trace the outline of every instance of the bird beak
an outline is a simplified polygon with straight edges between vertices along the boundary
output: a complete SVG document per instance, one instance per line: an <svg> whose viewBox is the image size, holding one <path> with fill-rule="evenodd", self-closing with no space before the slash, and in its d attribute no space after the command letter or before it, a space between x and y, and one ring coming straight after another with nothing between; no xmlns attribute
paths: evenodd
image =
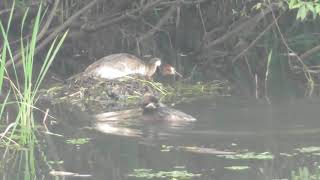
<svg viewBox="0 0 320 180"><path fill-rule="evenodd" d="M183 76L178 72L174 69L174 73L180 77L182 78Z"/></svg>
<svg viewBox="0 0 320 180"><path fill-rule="evenodd" d="M156 109L157 108L155 104L154 103L150 103L144 107L147 109Z"/></svg>

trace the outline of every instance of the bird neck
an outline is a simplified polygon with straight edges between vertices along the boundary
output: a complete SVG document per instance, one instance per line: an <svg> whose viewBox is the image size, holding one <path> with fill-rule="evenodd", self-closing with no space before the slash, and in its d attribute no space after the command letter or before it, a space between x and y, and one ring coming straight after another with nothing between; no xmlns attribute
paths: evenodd
<svg viewBox="0 0 320 180"><path fill-rule="evenodd" d="M157 67L154 63L148 63L146 67L146 72L147 76L151 77L156 71Z"/></svg>

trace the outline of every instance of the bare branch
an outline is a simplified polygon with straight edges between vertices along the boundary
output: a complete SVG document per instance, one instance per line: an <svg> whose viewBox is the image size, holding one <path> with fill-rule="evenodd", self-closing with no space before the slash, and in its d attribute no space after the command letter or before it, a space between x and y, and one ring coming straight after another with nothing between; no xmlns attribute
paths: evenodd
<svg viewBox="0 0 320 180"><path fill-rule="evenodd" d="M262 12L251 18L236 28L231 31L227 33L221 37L211 42L204 47L204 49L208 49L220 43L225 41L227 39L233 36L233 35L238 33L244 29L248 27L250 27L254 26L269 13L271 12L271 7L269 10L269 7L266 11Z"/></svg>
<svg viewBox="0 0 320 180"><path fill-rule="evenodd" d="M38 35L37 40L41 40L43 36L44 36L48 29L52 21L58 7L60 0L55 0L55 3L52 9L50 14L49 15L45 24L44 24L42 29Z"/></svg>
<svg viewBox="0 0 320 180"><path fill-rule="evenodd" d="M105 22L100 23L96 24L90 24L82 27L82 30L89 32L95 31L99 29L103 28L115 23L123 20L129 17L133 14L140 12L141 15L148 11L149 10L153 7L159 4L163 0L157 0L153 1L140 8L135 9L128 12L118 17L112 19Z"/></svg>
<svg viewBox="0 0 320 180"><path fill-rule="evenodd" d="M307 59L307 58L316 53L320 51L320 45L318 45L310 49L301 55L300 58L303 60Z"/></svg>
<svg viewBox="0 0 320 180"><path fill-rule="evenodd" d="M78 11L73 15L66 21L62 25L58 27L47 37L36 47L35 52L36 53L43 48L57 36L57 34L61 32L65 29L75 20L82 14L88 10L97 3L97 0L93 0L93 1L89 3L89 4ZM18 53L13 57L13 62L16 62L21 57L21 53L22 52ZM6 63L6 67L8 67L12 65L12 61L7 61ZM15 64L16 66L20 66L22 62L20 61L16 64Z"/></svg>
<svg viewBox="0 0 320 180"><path fill-rule="evenodd" d="M161 28L161 26L165 24L169 18L173 15L176 10L176 7L174 6L173 5L159 21L155 26L154 28L153 28L144 35L142 37L138 38L138 42L139 42L149 37L155 33L155 32Z"/></svg>
<svg viewBox="0 0 320 180"><path fill-rule="evenodd" d="M254 46L254 45L259 39L263 37L263 35L276 23L274 22L278 20L280 16L278 16L277 19L276 19L265 28L266 29L262 31L248 46L234 58L232 59L232 63L234 63L239 58L247 52L250 48Z"/></svg>

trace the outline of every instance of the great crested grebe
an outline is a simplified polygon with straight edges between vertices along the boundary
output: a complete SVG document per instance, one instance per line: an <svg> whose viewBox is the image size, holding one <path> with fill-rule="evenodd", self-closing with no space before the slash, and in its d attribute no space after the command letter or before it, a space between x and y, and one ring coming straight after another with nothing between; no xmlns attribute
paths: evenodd
<svg viewBox="0 0 320 180"><path fill-rule="evenodd" d="M196 119L190 115L187 114L178 110L168 107L165 105L159 102L159 100L154 96L148 93L144 95L142 105L143 112L142 115L142 119L146 121L153 122L189 122L196 121Z"/></svg>
<svg viewBox="0 0 320 180"><path fill-rule="evenodd" d="M117 53L119 54L114 54L104 57L90 65L86 68L83 74L108 79L114 79L130 75L138 74L149 78L155 73L157 68L161 65L161 60L158 58L153 58L148 62L146 63L142 61L142 60L135 56L127 53Z"/></svg>

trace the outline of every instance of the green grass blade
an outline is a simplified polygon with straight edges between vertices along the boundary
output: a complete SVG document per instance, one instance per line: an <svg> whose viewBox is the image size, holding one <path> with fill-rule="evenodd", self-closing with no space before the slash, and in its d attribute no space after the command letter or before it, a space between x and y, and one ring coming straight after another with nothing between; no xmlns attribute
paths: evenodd
<svg viewBox="0 0 320 180"><path fill-rule="evenodd" d="M2 103L3 104L0 104L1 105L0 114L0 120L2 120L5 107L6 107L7 104L8 106L7 101L8 103L8 99L10 95L11 90L10 92L10 89L7 94L7 95Z"/></svg>
<svg viewBox="0 0 320 180"><path fill-rule="evenodd" d="M0 58L0 62L1 60L0 65L0 95L2 92L2 86L4 79L5 74L3 73L5 73L5 69L6 55L6 50L7 52L6 47L8 46L4 45L2 51Z"/></svg>
<svg viewBox="0 0 320 180"><path fill-rule="evenodd" d="M35 85L36 86L34 90L32 91L37 92L39 88L39 87L45 76L56 55L58 52L68 33L68 31L66 31L59 41L57 45L53 48L56 41L56 39L55 39L50 48L48 52L44 62L45 64L43 65ZM51 53L52 49L54 49L52 55ZM34 96L33 97L34 99Z"/></svg>
<svg viewBox="0 0 320 180"><path fill-rule="evenodd" d="M6 34L8 34L12 20L13 14L15 7L15 2L14 0L12 6L9 17L7 24L7 27Z"/></svg>

